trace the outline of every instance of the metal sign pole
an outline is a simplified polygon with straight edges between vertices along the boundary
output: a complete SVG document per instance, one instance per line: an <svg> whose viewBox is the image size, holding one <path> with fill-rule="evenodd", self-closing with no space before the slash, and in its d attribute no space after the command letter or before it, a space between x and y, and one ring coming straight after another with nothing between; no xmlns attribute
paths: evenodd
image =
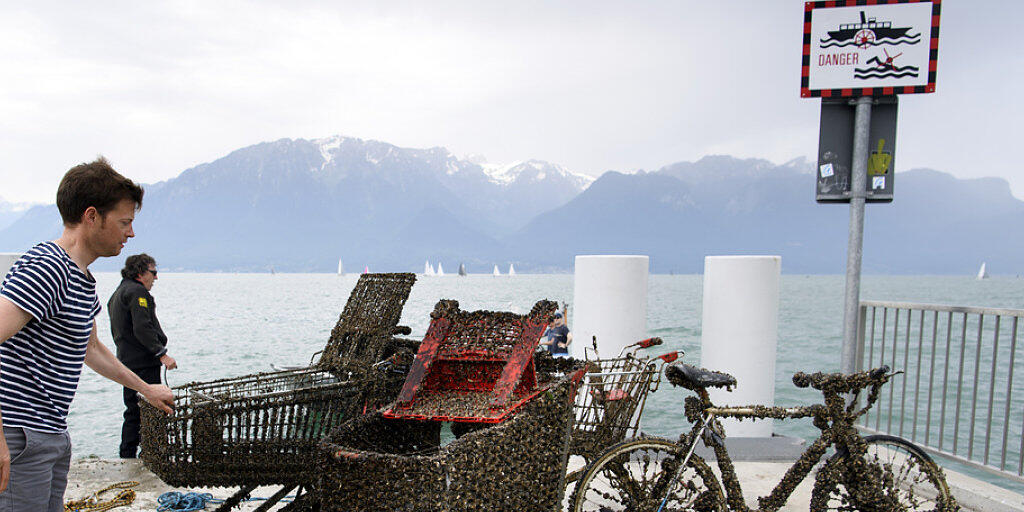
<svg viewBox="0 0 1024 512"><path fill-rule="evenodd" d="M863 242L869 137L872 102L872 97L862 96L855 101L856 108L854 126L854 136L850 191L850 218L847 263L843 340L841 371L845 373L855 372L856 364L861 268L862 264Z"/></svg>

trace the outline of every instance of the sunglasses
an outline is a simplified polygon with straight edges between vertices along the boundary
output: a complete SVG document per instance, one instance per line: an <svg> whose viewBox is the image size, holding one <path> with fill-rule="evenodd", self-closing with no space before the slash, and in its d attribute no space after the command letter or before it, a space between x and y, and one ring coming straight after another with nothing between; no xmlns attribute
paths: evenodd
<svg viewBox="0 0 1024 512"><path fill-rule="evenodd" d="M157 270L151 270L147 269L148 272L152 273L153 276L157 276L158 272Z"/></svg>

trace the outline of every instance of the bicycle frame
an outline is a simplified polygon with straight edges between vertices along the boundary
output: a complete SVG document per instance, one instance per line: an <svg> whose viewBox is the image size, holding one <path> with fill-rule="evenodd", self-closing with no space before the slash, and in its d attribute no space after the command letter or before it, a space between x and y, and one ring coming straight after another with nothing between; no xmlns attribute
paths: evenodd
<svg viewBox="0 0 1024 512"><path fill-rule="evenodd" d="M880 381L872 382L865 407L857 409L859 395L864 388L852 390L852 399L847 406L844 395L835 389L822 389L825 399L825 404L785 408L760 406L730 407L717 407L711 401L706 389L696 390L699 402L693 397L686 399L686 416L695 424L690 432L680 438L681 444L687 447L686 455L669 484L670 490L685 469L697 446L699 439L714 451L726 494L727 503L730 510L750 512L750 508L746 505L739 480L725 444L723 430L718 418L759 418L792 419L811 417L821 433L802 454L767 496L758 497L759 511L774 512L783 506L796 488L807 476L832 445L860 457L866 452L866 445L854 425L856 418L867 412L877 399L880 387L888 380L888 375ZM657 509L661 512L669 498L667 494Z"/></svg>

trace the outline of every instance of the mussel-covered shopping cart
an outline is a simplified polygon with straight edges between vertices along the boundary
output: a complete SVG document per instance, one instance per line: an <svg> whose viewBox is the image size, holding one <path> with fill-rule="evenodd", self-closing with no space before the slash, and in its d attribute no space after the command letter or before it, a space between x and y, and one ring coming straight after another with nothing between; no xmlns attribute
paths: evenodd
<svg viewBox="0 0 1024 512"><path fill-rule="evenodd" d="M408 334L408 329L397 326L415 279L415 274L364 274L359 278L318 362L306 368L257 374L175 387L175 413L166 415L146 403L142 408L142 437L141 456L146 466L169 485L188 487L224 486L242 488L217 510L229 510L258 485L283 485L267 504L279 501L287 492L300 488L296 506L303 501L302 493L316 478L316 444L336 426L393 401L406 378L400 364L377 364L383 361L401 362L404 350L410 363L416 342L396 338L394 334Z"/></svg>
<svg viewBox="0 0 1024 512"><path fill-rule="evenodd" d="M584 371L580 363L559 367L554 360L534 354L541 334L557 305L548 301L537 302L529 314L460 310L456 301L441 301L435 308L429 328L396 402L384 410L358 418L335 429L321 444L320 483L321 511L340 511L552 511L561 503L573 410L573 396ZM452 431L461 437L441 447L440 434L443 422L452 422Z"/></svg>

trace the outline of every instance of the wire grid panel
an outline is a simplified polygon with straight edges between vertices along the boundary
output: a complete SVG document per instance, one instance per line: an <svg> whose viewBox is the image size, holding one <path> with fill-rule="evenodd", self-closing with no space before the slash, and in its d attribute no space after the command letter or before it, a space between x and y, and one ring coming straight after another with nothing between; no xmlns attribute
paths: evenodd
<svg viewBox="0 0 1024 512"><path fill-rule="evenodd" d="M509 312L489 311L465 311L460 309L458 301L452 300L440 300L431 314L432 321L444 320L444 340L436 356L444 358L506 360L523 341L523 337L536 328L538 323L543 326L549 322L551 316L557 309L557 303L545 300L537 301L529 313L523 315Z"/></svg>
<svg viewBox="0 0 1024 512"><path fill-rule="evenodd" d="M363 274L356 283L316 366L339 370L364 369L380 360L399 321L406 302L416 279L413 273L384 273L380 274Z"/></svg>
<svg viewBox="0 0 1024 512"><path fill-rule="evenodd" d="M176 409L170 417L145 403L142 409L143 419L141 456L147 467L168 484L179 486L223 486L283 484L310 478L316 445L331 429L375 406L375 396L382 391L377 383L364 379L352 381L342 380L327 372L301 369L175 387ZM393 393L401 383L401 379L393 379L391 386Z"/></svg>
<svg viewBox="0 0 1024 512"><path fill-rule="evenodd" d="M656 380L660 375L656 365L647 360L630 356L619 358L591 361L574 405L575 420L572 434L570 453L589 459L605 448L637 434L646 398Z"/></svg>

